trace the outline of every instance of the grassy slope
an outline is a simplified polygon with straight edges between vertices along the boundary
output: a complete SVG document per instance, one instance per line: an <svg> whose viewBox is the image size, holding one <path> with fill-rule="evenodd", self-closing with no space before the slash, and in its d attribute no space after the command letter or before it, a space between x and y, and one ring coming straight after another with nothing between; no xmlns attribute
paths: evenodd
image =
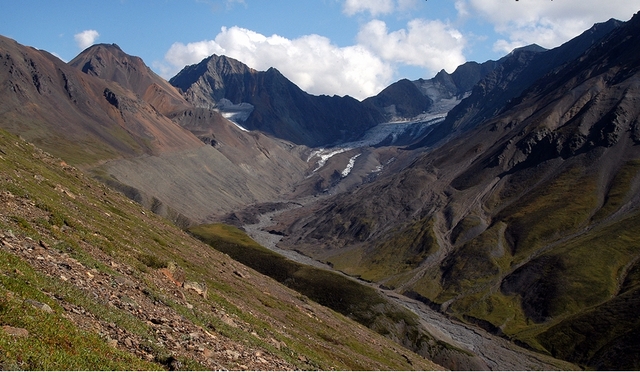
<svg viewBox="0 0 640 372"><path fill-rule="evenodd" d="M628 210L629 202L635 197L640 169L640 161L632 158L615 160L612 167L589 167L590 162L601 162L617 153L600 152L577 157L569 161L550 161L503 176L493 189L483 197L481 209L468 212L448 233L440 231L453 251L439 264L422 265L439 252L441 242L437 238L439 214L411 222L376 241L372 249L357 247L330 258L335 267L350 274L417 294L422 298L464 321L478 324L491 331L522 342L539 351L586 366L602 366L614 369L615 350L627 350L640 326L629 313L635 302L632 296L640 287L634 276L640 254L639 213ZM453 205L458 195L468 191L451 191ZM628 366L638 367L638 362L625 357ZM594 338L602 341L589 344ZM621 326L606 326L612 322Z"/></svg>
<svg viewBox="0 0 640 372"><path fill-rule="evenodd" d="M559 171L543 165L505 178L499 187L486 197L485 212L493 216L487 229L469 240L457 239L478 226L477 218L470 215L453 228L451 240L455 251L438 266L429 269L406 290L414 291L437 304L446 304L447 311L463 320L479 324L491 331L519 340L540 351L587 366L613 368L617 366L613 361L632 346L640 328L640 324L631 313L637 304L636 296L640 288L637 274L640 255L640 214L619 211L634 195L633 183L640 173L640 162L630 159L611 175L611 181L606 184L604 195L598 182L605 176L585 172L586 167L578 162L569 163ZM351 273L397 285L405 284L412 276L413 266L403 259L404 253L397 247L412 247L407 242L424 240L424 231L429 231L433 225L426 220L414 223L377 246L385 249L359 261L360 267L352 268L345 265L357 249L347 253L336 262ZM626 358L624 366L637 369L639 360ZM390 264L381 269L375 258L381 255ZM588 340L599 339L595 344Z"/></svg>
<svg viewBox="0 0 640 372"><path fill-rule="evenodd" d="M336 273L296 263L259 245L237 228L221 224L194 226L188 230L200 239L235 259L305 295L317 302L343 314L380 333L428 356L439 362L466 363L473 357L470 353L435 339L419 326L419 322L415 314L397 305L391 303L380 295L376 290ZM440 361L440 358L449 359Z"/></svg>
<svg viewBox="0 0 640 372"><path fill-rule="evenodd" d="M220 367L234 369L257 349L290 368L315 369L433 369L437 366L407 351L400 352L396 345L338 314L317 305L300 295L230 260L129 200L86 177L74 168L5 132L0 132L0 190L8 201L0 215L0 230L4 238L27 242L40 242L49 247L51 256L67 255L91 270L94 276L115 276L112 264L129 268L128 278L138 284L140 296L166 312L178 314L182 321L215 334L216 340L254 351L242 355L240 361L218 360ZM30 335L22 340L0 330L0 364L3 368L42 369L162 369L172 352L167 344L160 343L159 334L137 313L110 306L93 291L42 271L37 259L26 256L17 256L4 243L0 245L0 325L25 328ZM151 361L142 360L124 347L113 348L95 329L75 323L64 306L78 308L97 324L111 324L148 343L146 347L153 357ZM174 287L167 287L166 279L160 270L171 265L177 266L185 279L206 284L209 293L206 298L185 293L188 302L173 297ZM211 368L186 352L178 355L185 369ZM32 300L48 304L53 310L51 314L31 308L28 303ZM233 318L235 326L231 326L220 317L221 313Z"/></svg>

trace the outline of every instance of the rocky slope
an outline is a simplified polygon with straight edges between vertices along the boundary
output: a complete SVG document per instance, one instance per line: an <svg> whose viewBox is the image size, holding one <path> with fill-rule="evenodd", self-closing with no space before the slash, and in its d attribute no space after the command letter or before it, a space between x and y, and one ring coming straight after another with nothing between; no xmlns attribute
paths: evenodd
<svg viewBox="0 0 640 372"><path fill-rule="evenodd" d="M441 311L542 352L592 368L615 369L637 369L640 362L634 352L640 323L634 313L640 288L637 273L640 252L636 243L640 208L638 196L640 154L638 150L640 112L637 103L640 60L633 51L640 47L640 15L616 28L582 54L529 85L499 85L511 79L493 81L494 92L475 102L475 114L454 122L469 130L414 160L406 169L351 192L282 218L280 232L286 235L281 244L333 263L335 268L379 283L420 300ZM487 82L508 71L506 62L476 87L473 94L488 87ZM525 50L510 56L523 62L540 60L546 52L532 54ZM587 33L563 46L582 44ZM523 63L520 71L530 71L532 64ZM500 99L507 105L490 107ZM450 120L464 117L452 113Z"/></svg>
<svg viewBox="0 0 640 372"><path fill-rule="evenodd" d="M363 103L372 105L384 113L388 121L398 120L408 118L412 118L427 112L432 108L434 101L429 97L423 94L414 83L406 79L403 79L387 87L376 96L365 99Z"/></svg>
<svg viewBox="0 0 640 372"><path fill-rule="evenodd" d="M498 114L507 105L538 79L564 64L577 58L585 51L614 29L619 26L621 22L613 19L603 23L597 24L577 37L556 48L549 50L536 46L530 46L516 49L508 55L499 60L495 68L473 86L469 96L449 112L444 122L421 140L413 147L431 146L454 132L465 131Z"/></svg>
<svg viewBox="0 0 640 372"><path fill-rule="evenodd" d="M371 331L217 252L145 209L82 174L79 170L6 132L0 131L0 349L0 366L4 369L94 370L98 369L141 370L180 369L289 370L296 369L405 370L410 369L431 370L439 367Z"/></svg>
<svg viewBox="0 0 640 372"><path fill-rule="evenodd" d="M68 64L45 52L23 46L10 39L0 38L1 55L0 84L3 98L0 104L0 127L19 135L68 162L91 172L103 181L151 209L160 213L182 226L208 221L213 216L229 212L238 206L275 199L283 193L289 192L295 183L304 178L308 166L305 160L305 149L255 133L244 132L216 111L196 108L181 97L175 88L149 70L139 58L130 56L114 45L97 45L89 48Z"/></svg>
<svg viewBox="0 0 640 372"><path fill-rule="evenodd" d="M0 103L0 122L2 127L74 163L90 166L105 160L145 154L157 154L199 147L203 144L189 132L161 114L153 107L132 92L117 84L85 74L46 52L23 46L8 38L0 37L0 94L3 98Z"/></svg>
<svg viewBox="0 0 640 372"><path fill-rule="evenodd" d="M86 49L69 62L70 66L77 68L86 74L114 82L131 91L165 115L191 106L186 101L178 91L165 80L153 72L144 62L141 58L130 55L121 50L117 44L97 44Z"/></svg>
<svg viewBox="0 0 640 372"><path fill-rule="evenodd" d="M238 61L228 57L214 55L197 64L186 67L169 81L181 90L189 102L199 107L237 110L241 104L249 111L246 118L242 116L242 125L247 129L260 131L291 142L312 147L353 140L359 137L368 129L382 121L382 115L375 109L369 107L350 97L313 96L303 91L290 81L274 68L264 71L256 71Z"/></svg>

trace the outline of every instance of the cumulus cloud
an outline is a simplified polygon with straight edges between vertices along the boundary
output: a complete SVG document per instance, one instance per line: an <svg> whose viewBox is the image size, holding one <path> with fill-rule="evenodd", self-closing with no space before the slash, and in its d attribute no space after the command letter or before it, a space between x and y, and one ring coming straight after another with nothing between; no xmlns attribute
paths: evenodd
<svg viewBox="0 0 640 372"><path fill-rule="evenodd" d="M77 44L80 49L84 49L94 44L94 42L99 38L99 33L95 30L86 30L81 32L74 35L74 38Z"/></svg>
<svg viewBox="0 0 640 372"><path fill-rule="evenodd" d="M407 24L407 28L394 31L389 31L385 22L378 20L373 20L362 27L357 37L359 44L363 45L388 62L423 67L433 74L443 68L451 72L458 66L466 61L463 52L466 40L460 32L446 23L436 20L413 19Z"/></svg>
<svg viewBox="0 0 640 372"><path fill-rule="evenodd" d="M365 47L360 45L341 47L332 44L328 38L317 35L307 35L292 40L276 35L268 36L240 27L223 28L215 39L185 44L181 43L174 43L165 55L165 61L177 69L196 63L213 54L224 55L237 59L257 70L265 70L271 67L275 67L303 90L313 94L331 94L348 95L361 99L376 94L392 81L394 70L390 64ZM160 70L166 74L170 70L165 68Z"/></svg>
<svg viewBox="0 0 640 372"><path fill-rule="evenodd" d="M392 13L396 11L405 11L415 7L417 0L345 0L343 7L343 12L350 16L360 13L369 13L373 16L383 15Z"/></svg>
<svg viewBox="0 0 640 372"><path fill-rule="evenodd" d="M473 14L493 24L495 31L504 37L494 44L494 50L507 53L516 47L536 43L544 47L551 48L559 45L578 35L597 22L603 22L610 18L616 18L624 21L639 8L640 4L639 0L572 0L554 1L528 0L517 1L491 0L457 0L456 5L460 16L466 17Z"/></svg>
<svg viewBox="0 0 640 372"><path fill-rule="evenodd" d="M397 71L404 66L422 67L427 74L434 74L443 68L451 72L459 65L465 62L463 52L466 42L462 34L447 22L415 19L408 22L405 29L390 30L384 21L374 19L361 26L355 45L338 47L325 37L313 34L290 39L277 35L266 36L251 30L239 27L223 27L214 39L188 43L174 43L166 53L164 61L154 63L154 67L165 77L170 78L186 65L197 63L213 54L224 55L234 58L257 70L264 70L275 67L303 90L313 94L346 95L361 99L375 95L398 78ZM410 11L418 6L418 0L344 0L343 13L350 15L365 13L373 16ZM242 3L242 0L228 0Z"/></svg>

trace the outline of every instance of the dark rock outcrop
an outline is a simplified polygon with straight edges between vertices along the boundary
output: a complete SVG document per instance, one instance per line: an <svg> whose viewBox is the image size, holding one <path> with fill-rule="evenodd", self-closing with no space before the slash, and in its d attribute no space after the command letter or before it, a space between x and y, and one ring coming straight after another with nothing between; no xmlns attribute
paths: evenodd
<svg viewBox="0 0 640 372"><path fill-rule="evenodd" d="M519 48L498 61L496 66L473 87L470 95L448 113L446 120L413 147L431 146L454 132L466 131L487 120L516 104L519 96L537 80L566 63L574 60L610 32L620 25L620 21L612 19L606 22L597 24L577 37L556 48L548 50L535 45Z"/></svg>
<svg viewBox="0 0 640 372"><path fill-rule="evenodd" d="M376 110L348 96L343 97L315 96L304 92L275 69L271 68L266 71L256 71L236 60L223 56L214 55L197 64L185 67L181 72L171 79L170 83L180 89L188 101L196 106L210 109L220 107L221 103L234 105L249 104L253 106L253 110L242 124L247 129L258 130L282 139L312 147L353 140L383 120L382 115Z"/></svg>
<svg viewBox="0 0 640 372"><path fill-rule="evenodd" d="M389 86L377 95L366 99L363 102L374 106L384 113L388 119L401 118L412 118L429 110L433 104L433 100L426 95L423 95L416 85L407 79L403 79Z"/></svg>

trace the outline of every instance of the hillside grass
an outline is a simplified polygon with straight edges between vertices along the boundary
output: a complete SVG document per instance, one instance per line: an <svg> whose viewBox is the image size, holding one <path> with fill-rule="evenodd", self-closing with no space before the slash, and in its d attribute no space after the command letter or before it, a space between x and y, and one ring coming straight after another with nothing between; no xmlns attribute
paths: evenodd
<svg viewBox="0 0 640 372"><path fill-rule="evenodd" d="M368 325L374 320L365 315L372 307L386 302L375 290L336 273L300 264L290 260L285 257L263 247L251 239L243 232L235 227L222 224L214 224L191 227L189 232L213 247L255 270L276 280L303 294L313 300L345 315L350 315L354 317L361 323Z"/></svg>
<svg viewBox="0 0 640 372"><path fill-rule="evenodd" d="M25 242L41 242L55 255L66 255L97 275L104 273L111 277L122 276L112 267L127 267L128 275L138 283L145 297L188 320L193 326L211 330L218 339L229 340L245 347L263 351L300 369L407 369L410 365L406 358L394 352L396 345L381 338L373 349L366 343L374 334L337 313L325 314L320 318L311 313L321 308L306 297L280 287L277 283L259 278L243 279L229 270L246 271L245 267L220 254L134 202L83 175L80 171L10 134L0 131L0 196L15 204L3 206L9 213L0 215L0 232ZM147 322L127 311L111 306L96 298L92 292L60 279L43 274L0 244L0 324L27 329L30 335L23 340L0 331L0 365L3 369L112 370L156 370L168 368L167 361L171 354ZM111 347L104 336L73 323L59 303L66 303L81 309L98 324L113 324L142 340L149 340L146 345L155 362L144 361L121 346ZM177 267L184 279L205 284L209 291L206 298L185 291L185 295L192 307L188 307L163 285L161 271ZM27 299L48 304L54 311L51 315L24 304ZM194 359L178 357L184 369L196 370L206 368ZM419 358L411 360L424 368L435 368L428 361ZM220 313L230 316L237 323L234 327L221 320ZM316 274L299 269L298 278L307 278ZM224 368L239 368L232 361ZM337 279L333 284L339 288L343 284ZM309 310L303 309L301 303L308 303Z"/></svg>
<svg viewBox="0 0 640 372"><path fill-rule="evenodd" d="M222 224L210 224L190 228L189 232L211 246L259 272L275 279L312 300L330 308L389 338L399 341L410 348L428 350L429 355L436 355L447 349L468 358L469 353L437 340L420 327L417 315L401 306L390 303L374 289L337 273L297 263L258 244L237 228ZM332 343L339 342L344 337L324 333L319 335ZM373 355L370 357L386 360L387 355Z"/></svg>
<svg viewBox="0 0 640 372"><path fill-rule="evenodd" d="M496 220L502 220L508 225L507 232L513 240L512 253L516 262L527 259L531 253L552 241L573 232L586 225L598 204L598 180L596 175L586 173L582 166L574 166L567 169L549 181L527 193L496 216Z"/></svg>
<svg viewBox="0 0 640 372"><path fill-rule="evenodd" d="M94 333L80 330L70 321L63 316L64 310L51 299L51 292L58 296L64 296L76 303L84 305L94 304L86 308L102 314L119 325L135 332L143 330L146 336L152 336L148 329L125 314L113 309L101 308L81 292L74 289L61 281L46 277L36 272L25 261L0 250L0 324L25 329L30 333L27 337L14 337L0 330L0 368L12 370L93 370L97 369L112 370L154 370L163 369L163 365L142 360L131 354L108 345L105 339ZM50 314L32 306L25 300L37 301L48 305L55 311Z"/></svg>
<svg viewBox="0 0 640 372"><path fill-rule="evenodd" d="M426 218L414 222L398 231L389 233L383 240L370 250L363 251L363 249L358 248L333 256L328 259L335 269L360 277L368 281L377 282L402 275L416 268L430 255L440 249L434 231L434 222L432 218Z"/></svg>
<svg viewBox="0 0 640 372"><path fill-rule="evenodd" d="M640 172L640 160L636 159L626 162L616 174L611 182L602 207L598 210L592 218L594 222L598 222L611 215L622 207L626 201L630 198L629 194L632 188L633 182Z"/></svg>
<svg viewBox="0 0 640 372"><path fill-rule="evenodd" d="M610 355L601 355L601 351L618 342L640 332L637 318L629 314L629 294L640 289L634 264L640 259L640 233L637 228L640 222L637 214L605 222L607 218L620 209L630 198L631 186L640 169L640 162L634 160L626 163L614 176L601 207L598 204L598 176L584 172L580 166L574 166L525 194L522 198L501 211L496 218L507 228L501 232L495 225L457 250L458 254L443 263L441 283L442 290L435 299L438 304L454 298L448 310L462 320L488 322L492 328L522 342L539 351L586 366L613 366ZM521 285L509 293L504 293L503 278ZM534 310L546 315L546 321L533 320L528 312ZM424 287L421 292L434 296L437 292L424 283L418 283ZM578 349L590 339L600 340L589 343L589 349ZM577 234L571 239L559 239L573 233ZM624 365L637 366L637 360ZM495 255L500 251L499 246L505 248L501 255ZM514 271L517 263L525 264ZM491 199L495 207L496 197Z"/></svg>

